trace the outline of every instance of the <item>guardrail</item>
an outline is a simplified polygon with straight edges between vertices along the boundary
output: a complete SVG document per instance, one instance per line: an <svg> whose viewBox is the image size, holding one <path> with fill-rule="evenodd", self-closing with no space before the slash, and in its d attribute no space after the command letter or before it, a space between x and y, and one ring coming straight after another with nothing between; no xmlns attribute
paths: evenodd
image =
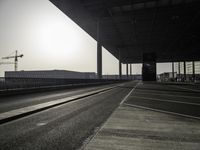
<svg viewBox="0 0 200 150"><path fill-rule="evenodd" d="M66 79L58 78L60 79L50 78L0 78L0 90L15 89L20 89L25 88L23 89L30 88L52 87L59 86L72 85L76 85L91 84L95 84L100 83L98 84L105 83L109 83L120 82L123 80L105 79ZM123 81L125 81L124 79Z"/></svg>

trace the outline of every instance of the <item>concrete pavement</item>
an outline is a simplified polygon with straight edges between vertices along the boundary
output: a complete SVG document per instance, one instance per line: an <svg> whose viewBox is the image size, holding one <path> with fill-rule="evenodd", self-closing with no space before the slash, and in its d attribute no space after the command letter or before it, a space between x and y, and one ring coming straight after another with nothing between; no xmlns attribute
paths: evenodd
<svg viewBox="0 0 200 150"><path fill-rule="evenodd" d="M122 105L116 110L100 130L97 135L93 138L85 148L85 150L199 150L200 146L200 121L198 120L190 119L158 112L138 108L129 106Z"/></svg>
<svg viewBox="0 0 200 150"><path fill-rule="evenodd" d="M199 150L200 144L200 98L199 87L193 86L177 86L154 83L139 83L132 91L126 99L121 105L111 116L101 128L98 132L91 140L88 144L84 145L82 149L89 150L151 150Z"/></svg>

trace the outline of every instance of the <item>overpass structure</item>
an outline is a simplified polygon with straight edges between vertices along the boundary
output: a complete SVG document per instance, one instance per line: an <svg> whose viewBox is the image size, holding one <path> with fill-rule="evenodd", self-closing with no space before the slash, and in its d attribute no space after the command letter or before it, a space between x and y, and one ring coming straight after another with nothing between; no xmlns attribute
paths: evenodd
<svg viewBox="0 0 200 150"><path fill-rule="evenodd" d="M156 62L177 62L196 61L200 59L200 34L199 30L200 22L200 0L119 0L108 0L110 1L102 0L49 0L54 4L97 41L97 69L98 77L102 79L102 46L104 47L119 60L119 75L121 78L121 63L127 64L127 70L129 69L128 64L137 63L143 63L143 80L155 80L156 74ZM193 70L195 69L195 65L193 62ZM184 68L187 66L184 62Z"/></svg>
<svg viewBox="0 0 200 150"><path fill-rule="evenodd" d="M45 149L52 150L72 150L76 149L81 150L106 150L110 149L115 150L130 150L134 149L165 150L169 149L188 150L199 150L200 144L200 88L199 84L187 83L179 83L147 82L110 79L85 79L80 72L70 72L71 76L67 76L67 71L41 71L40 73L36 72L16 73L15 79L12 75L0 79L0 149L17 150L28 150L32 149L37 150ZM172 62L178 64L179 73L183 63L185 74L187 65L186 61L190 61L194 75L195 71L195 61L199 60L200 53L199 34L198 27L200 24L199 18L200 6L200 0L111 0L107 1L103 0L50 0L94 38L97 40L97 67L98 77L102 78L102 46L109 50L115 57L119 59L119 74L121 77L121 63L129 64L136 63L143 63L143 80L155 80L155 71L157 62ZM129 67L127 64L127 73ZM171 68L175 70L176 66Z"/></svg>

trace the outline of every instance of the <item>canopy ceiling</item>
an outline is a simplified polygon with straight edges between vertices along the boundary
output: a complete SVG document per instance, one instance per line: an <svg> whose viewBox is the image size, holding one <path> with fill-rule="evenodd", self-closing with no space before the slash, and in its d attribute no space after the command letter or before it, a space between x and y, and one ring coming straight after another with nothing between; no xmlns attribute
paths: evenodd
<svg viewBox="0 0 200 150"><path fill-rule="evenodd" d="M122 63L141 63L143 53L155 52L157 56L157 62L183 61L200 60L200 1L198 0L49 0L54 4L90 35L95 39L97 39L97 27L98 21L100 26L100 37L102 45L118 59L120 54Z"/></svg>

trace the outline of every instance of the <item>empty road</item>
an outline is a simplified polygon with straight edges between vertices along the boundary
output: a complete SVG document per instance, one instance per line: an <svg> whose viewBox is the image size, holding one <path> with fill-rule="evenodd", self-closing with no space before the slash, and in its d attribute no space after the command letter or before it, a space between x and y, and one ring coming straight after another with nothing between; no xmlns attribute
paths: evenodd
<svg viewBox="0 0 200 150"><path fill-rule="evenodd" d="M95 133L95 132L101 125L110 116L114 109L118 107L123 98L129 93L132 88L132 86L137 83L134 82L121 85L115 88L98 94L83 98L58 106L37 113L0 125L0 149L4 149L6 150L13 149L17 150L26 149L43 149L54 150L56 149L61 150L72 149L76 149L82 146L84 141L89 137ZM9 110L21 107L51 100L58 98L62 98L76 94L85 92L90 91L97 88L88 88L85 90L75 90L65 91L54 94L48 95L38 94L34 94L23 96L20 101L20 96L17 96L17 101L12 99L12 97L9 98L10 107L6 108L6 104L1 106L1 112L9 111ZM20 105L17 105L18 99ZM1 103L5 102L5 98ZM98 87L98 89L105 87ZM41 101L39 100L41 96ZM27 97L27 102L25 101Z"/></svg>
<svg viewBox="0 0 200 150"><path fill-rule="evenodd" d="M46 109L38 111L16 119L10 120L0 125L0 149L5 150L27 150L31 149L36 150L46 149L51 150L70 150L79 149L88 143L93 136L119 105L124 106L136 107L140 109L147 109L164 113L169 113L172 115L178 115L184 117L190 117L196 119L200 119L199 109L200 111L200 101L199 86L172 84L144 83L133 81L132 82L84 88L71 89L23 95L14 96L0 99L0 115L16 110L26 108L30 106L35 106L39 104L44 104L66 99L66 102ZM74 98L75 96L99 90L101 91L81 98L76 98L71 101L67 101L70 97Z"/></svg>

